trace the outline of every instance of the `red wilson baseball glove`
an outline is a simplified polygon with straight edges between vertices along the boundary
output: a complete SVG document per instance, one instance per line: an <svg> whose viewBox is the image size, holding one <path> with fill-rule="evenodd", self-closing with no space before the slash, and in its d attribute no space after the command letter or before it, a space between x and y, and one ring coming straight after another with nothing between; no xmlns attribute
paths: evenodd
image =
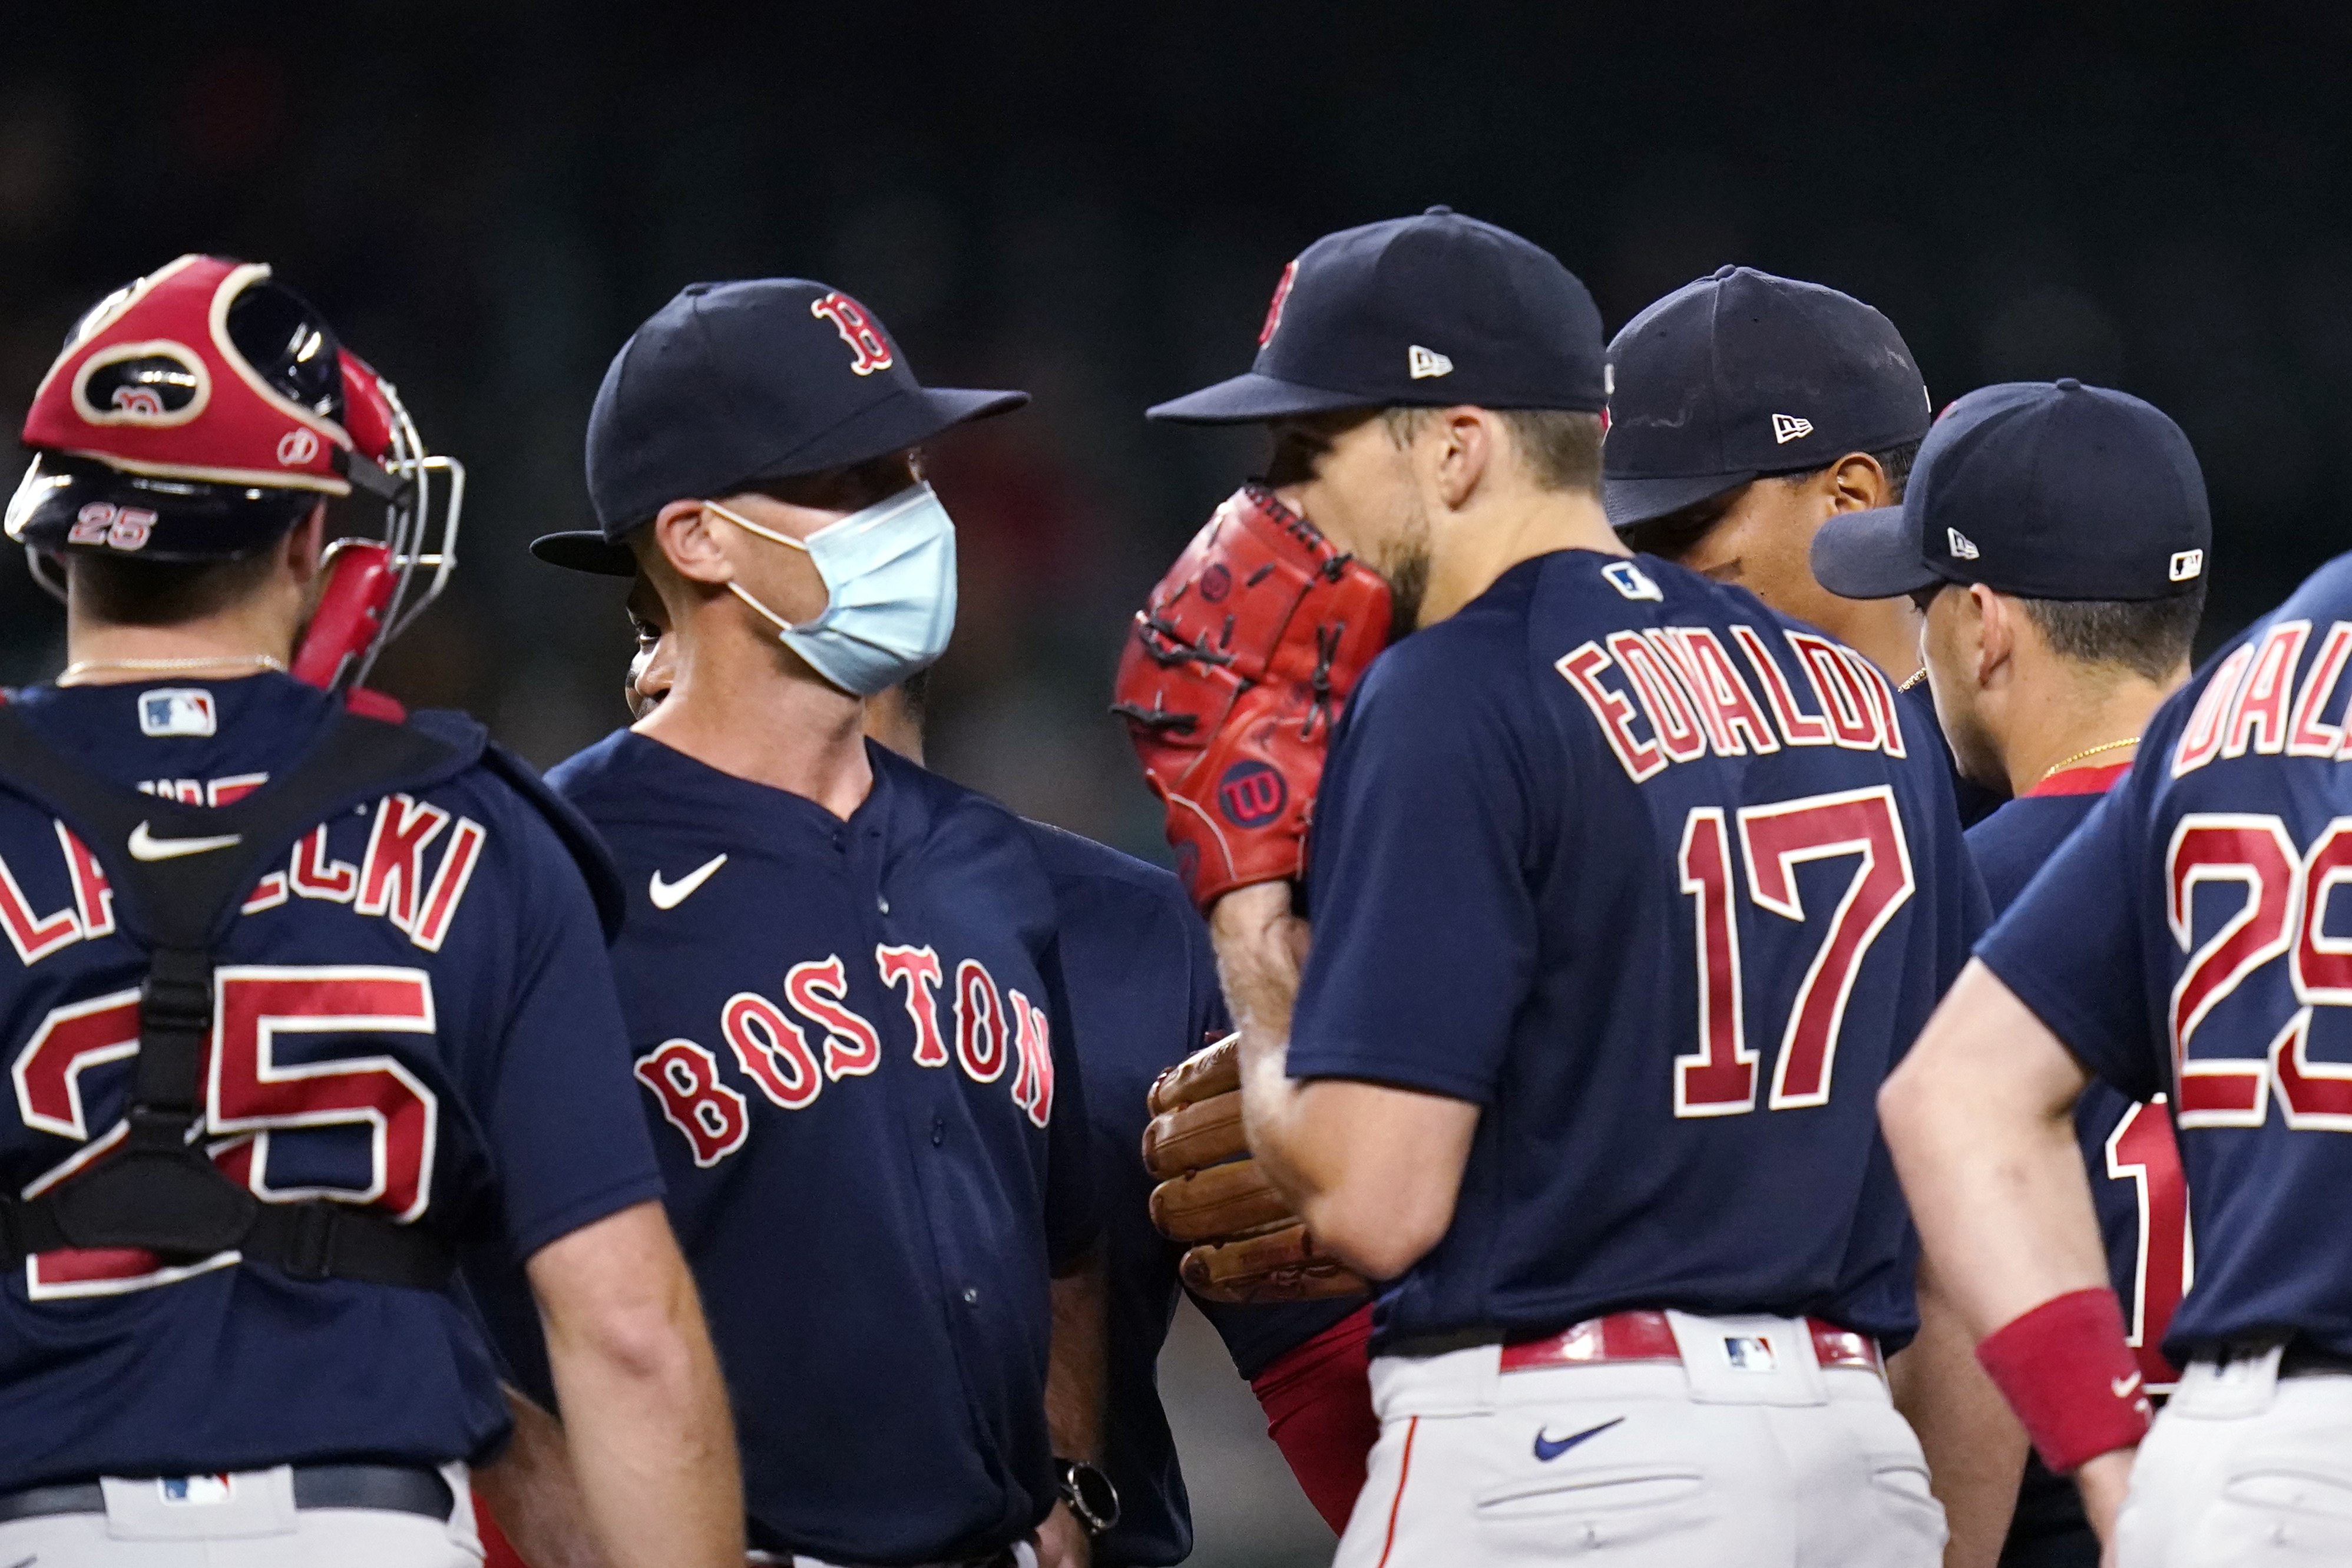
<svg viewBox="0 0 2352 1568"><path fill-rule="evenodd" d="M1337 550L1309 523L1253 483L1224 501L1160 582L1137 617L1118 673L1113 710L1125 717L1148 783L1167 807L1166 832L1186 887L1202 910L1233 888L1297 877L1331 727L1364 669L1390 638L1391 608L1388 585L1378 574Z"/></svg>

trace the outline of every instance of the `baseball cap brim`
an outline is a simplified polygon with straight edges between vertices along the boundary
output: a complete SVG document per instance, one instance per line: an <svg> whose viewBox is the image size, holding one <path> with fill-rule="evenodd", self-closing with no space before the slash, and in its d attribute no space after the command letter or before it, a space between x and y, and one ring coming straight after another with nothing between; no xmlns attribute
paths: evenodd
<svg viewBox="0 0 2352 1568"><path fill-rule="evenodd" d="M1827 520L1816 532L1810 547L1810 563L1816 580L1833 594L1852 600L1876 600L1906 595L1945 580L1922 559L1916 521L1908 521L1900 506L1840 513Z"/></svg>
<svg viewBox="0 0 2352 1568"><path fill-rule="evenodd" d="M599 574L630 577L636 574L635 553L625 543L608 542L598 530L560 531L533 539L530 550L536 558L556 566Z"/></svg>
<svg viewBox="0 0 2352 1568"><path fill-rule="evenodd" d="M1031 401L1026 392L917 387L874 404L742 478L746 480L790 478L850 466L921 444L956 425L1013 410Z"/></svg>
<svg viewBox="0 0 2352 1568"><path fill-rule="evenodd" d="M1603 510L1613 529L1623 530L1666 516L1742 486L1760 476L1756 472L1738 472L1721 475L1666 476L1620 479L1608 477L1604 471L1602 489Z"/></svg>
<svg viewBox="0 0 2352 1568"><path fill-rule="evenodd" d="M1029 394L1019 391L918 387L878 403L751 474L709 487L712 497L756 481L797 477L864 462L923 443L956 425L1010 411L1029 403ZM622 540L645 520L639 518L611 538L601 531L570 531L541 536L530 542L532 555L553 565L599 574L627 577L636 574L635 554Z"/></svg>
<svg viewBox="0 0 2352 1568"><path fill-rule="evenodd" d="M1147 420L1204 425L1257 422L1291 416L1373 406L1382 400L1367 395L1315 387L1250 372L1146 409Z"/></svg>

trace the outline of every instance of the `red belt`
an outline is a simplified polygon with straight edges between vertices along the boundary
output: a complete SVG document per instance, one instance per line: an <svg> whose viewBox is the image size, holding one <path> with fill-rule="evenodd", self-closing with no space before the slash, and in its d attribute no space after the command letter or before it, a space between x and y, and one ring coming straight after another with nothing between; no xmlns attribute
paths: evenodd
<svg viewBox="0 0 2352 1568"><path fill-rule="evenodd" d="M1544 1339L1505 1345L1501 1352L1501 1371L1509 1372L1608 1363L1681 1362L1682 1356L1666 1313L1656 1310L1631 1310L1589 1320ZM1806 1321L1821 1367L1884 1371L1881 1352L1874 1338L1810 1317Z"/></svg>

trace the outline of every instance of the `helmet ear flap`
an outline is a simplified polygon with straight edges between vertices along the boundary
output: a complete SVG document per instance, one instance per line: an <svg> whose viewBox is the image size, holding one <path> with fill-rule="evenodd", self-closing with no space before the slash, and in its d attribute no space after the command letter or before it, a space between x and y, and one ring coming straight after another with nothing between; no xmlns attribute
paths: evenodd
<svg viewBox="0 0 2352 1568"><path fill-rule="evenodd" d="M345 404L344 426L358 451L382 466L393 456L397 417L382 387L380 375L347 348L339 350Z"/></svg>

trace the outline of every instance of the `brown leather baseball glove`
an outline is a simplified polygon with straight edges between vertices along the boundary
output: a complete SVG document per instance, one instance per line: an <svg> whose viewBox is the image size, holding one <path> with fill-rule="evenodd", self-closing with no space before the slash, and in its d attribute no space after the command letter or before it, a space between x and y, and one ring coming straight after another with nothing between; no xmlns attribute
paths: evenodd
<svg viewBox="0 0 2352 1568"><path fill-rule="evenodd" d="M1202 910L1232 888L1297 877L1331 727L1365 668L1390 638L1391 606L1389 586L1377 574L1333 548L1318 531L1254 483L1224 501L1154 590L1137 617L1118 673L1114 710L1125 717L1148 783L1167 807L1166 832L1185 885Z"/></svg>
<svg viewBox="0 0 2352 1568"><path fill-rule="evenodd" d="M1143 1158L1151 1173L1162 1179L1150 1196L1151 1217L1163 1235L1188 1247L1179 1267L1186 1287L1205 1300L1236 1305L1363 1295L1367 1281L1316 1246L1314 1238L1250 1157L1243 1130L1237 1036L1227 1036L1161 1074L1150 1093L1152 1118L1144 1133Z"/></svg>

